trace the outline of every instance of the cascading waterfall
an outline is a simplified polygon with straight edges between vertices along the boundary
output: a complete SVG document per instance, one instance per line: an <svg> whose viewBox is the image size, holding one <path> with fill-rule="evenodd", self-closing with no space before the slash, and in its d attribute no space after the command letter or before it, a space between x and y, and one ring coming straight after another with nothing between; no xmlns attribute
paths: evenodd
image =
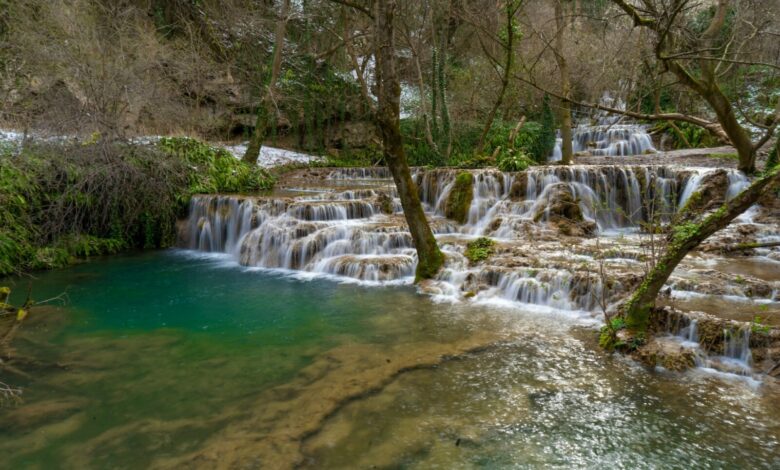
<svg viewBox="0 0 780 470"><path fill-rule="evenodd" d="M752 375L752 352L750 346L751 327L724 328L722 332L722 354L708 354L707 348L711 344L700 344L700 339L698 333L698 319L692 319L688 325L680 329L675 336L681 343L682 347L691 349L694 353L694 358L696 366L716 369L740 375Z"/></svg>
<svg viewBox="0 0 780 470"><path fill-rule="evenodd" d="M574 154L584 154L594 156L626 156L639 155L656 151L648 131L648 126L638 124L625 121L624 117L601 112L593 118L589 117L572 129L572 145ZM562 140L559 133L553 152L549 158L551 162L562 160ZM625 104L620 100L615 100L606 93L601 100L602 105L625 109Z"/></svg>
<svg viewBox="0 0 780 470"><path fill-rule="evenodd" d="M750 328L743 328L735 331L729 330L724 330L724 335L727 339L723 357L719 358L721 362L725 362L734 367L736 371L745 374L751 372L752 355L750 347Z"/></svg>
<svg viewBox="0 0 780 470"><path fill-rule="evenodd" d="M416 253L403 219L397 194L385 168L331 170L325 182L315 181L307 187L289 188L286 196L247 197L233 196L198 196L193 198L188 219L182 228L182 246L195 250L227 253L243 265L309 272L375 282L397 281L410 282L416 266ZM444 218L444 206L459 171L449 169L415 170L413 174L436 236L474 237L487 236L511 241L522 237L522 224L544 225L551 201L563 191L571 194L585 217L595 223L600 231L634 230L649 217L649 206L671 213L695 190L709 170L679 170L661 167L572 166L568 167L541 167L518 173L505 173L494 170L471 170L474 176L473 197L469 208L467 223L461 226ZM480 296L491 295L513 301L545 305L561 309L594 311L601 292L601 281L589 274L585 275L562 269L542 269L511 271L470 267L463 257L461 244L443 243L448 262L438 279L456 294L480 291ZM745 184L746 178L737 172L730 172L730 188ZM382 203L381 197L392 199L390 214Z"/></svg>

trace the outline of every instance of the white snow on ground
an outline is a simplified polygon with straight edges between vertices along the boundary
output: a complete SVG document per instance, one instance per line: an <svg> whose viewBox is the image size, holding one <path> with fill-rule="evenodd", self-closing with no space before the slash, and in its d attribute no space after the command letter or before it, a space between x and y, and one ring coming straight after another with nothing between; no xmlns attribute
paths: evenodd
<svg viewBox="0 0 780 470"><path fill-rule="evenodd" d="M5 142L17 142L22 140L23 134L12 130L0 129L0 141Z"/></svg>
<svg viewBox="0 0 780 470"><path fill-rule="evenodd" d="M308 163L320 160L322 157L271 147L263 146L258 161L258 166L265 168L273 167L291 163ZM228 146L229 145L222 146L237 158L242 158L247 148L248 142L236 145Z"/></svg>
<svg viewBox="0 0 780 470"><path fill-rule="evenodd" d="M263 146L261 150L261 154L258 160L258 166L265 168L269 168L292 163L308 163L321 160L322 157L271 147ZM8 129L0 129L0 143L8 143L15 146L20 144L24 136L21 132ZM248 142L235 145L225 145L217 143L208 143L213 146L225 148L230 153L237 158L242 158L247 148ZM156 143L160 138L160 136L143 136L131 139L132 142L143 145L148 145Z"/></svg>

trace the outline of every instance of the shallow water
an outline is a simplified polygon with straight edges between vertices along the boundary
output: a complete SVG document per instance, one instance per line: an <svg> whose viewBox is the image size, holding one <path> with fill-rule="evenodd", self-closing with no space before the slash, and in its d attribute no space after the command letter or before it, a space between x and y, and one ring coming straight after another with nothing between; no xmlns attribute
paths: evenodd
<svg viewBox="0 0 780 470"><path fill-rule="evenodd" d="M270 468L298 465L315 468L495 468L538 466L643 468L734 467L773 468L780 466L780 397L775 387L694 371L683 375L649 371L598 351L591 319L571 313L535 312L517 308L435 303L408 287L372 288L320 279L301 280L285 273L244 269L221 258L174 250L100 260L63 270L39 274L32 287L38 300L67 291L68 306L35 310L15 345L19 355L37 359L24 367L30 379L4 375L3 380L25 388L23 404L0 409L0 452L8 468L83 468L212 467L218 463ZM16 284L17 303L27 281Z"/></svg>

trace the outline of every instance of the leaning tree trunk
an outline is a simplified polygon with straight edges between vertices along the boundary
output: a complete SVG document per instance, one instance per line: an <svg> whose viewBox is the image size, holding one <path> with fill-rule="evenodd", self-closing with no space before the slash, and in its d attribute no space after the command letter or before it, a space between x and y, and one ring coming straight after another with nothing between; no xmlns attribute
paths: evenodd
<svg viewBox="0 0 780 470"><path fill-rule="evenodd" d="M630 330L637 332L644 332L648 325L650 314L655 307L656 297L676 267L687 254L715 232L727 226L730 222L748 209L767 191L780 184L780 168L775 168L762 177L758 179L732 200L725 203L716 211L708 216L699 224L691 223L681 224L673 227L674 233L672 240L665 252L646 276L641 284L626 304L624 309L626 325Z"/></svg>
<svg viewBox="0 0 780 470"><path fill-rule="evenodd" d="M383 137L384 157L397 187L403 210L418 256L418 263L416 273L416 281L432 278L437 274L444 262L444 257L439 248L428 223L415 185L413 181L402 144L400 128L400 85L395 65L395 54L393 21L396 0L378 0L376 4L375 22L376 68L378 95L378 105L375 119Z"/></svg>
<svg viewBox="0 0 780 470"><path fill-rule="evenodd" d="M715 112L719 122L737 152L739 159L738 168L747 174L751 174L755 173L755 167L756 153L750 136L738 121L737 117L729 100L720 89L717 84L712 83L711 88L704 96L705 100L708 102Z"/></svg>
<svg viewBox="0 0 780 470"><path fill-rule="evenodd" d="M257 164L259 157L262 145L267 136L270 118L273 115L275 107L274 102L274 95L276 88L276 83L280 74L283 47L286 34L286 27L289 15L291 0L284 0L281 7L280 16L275 33L275 42L273 55L271 72L266 90L264 94L257 113L255 127L242 161L253 166Z"/></svg>

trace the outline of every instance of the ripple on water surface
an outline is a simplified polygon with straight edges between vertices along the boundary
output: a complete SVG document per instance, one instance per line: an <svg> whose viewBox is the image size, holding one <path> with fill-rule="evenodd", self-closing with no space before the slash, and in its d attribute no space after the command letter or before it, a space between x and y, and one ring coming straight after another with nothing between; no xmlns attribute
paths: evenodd
<svg viewBox="0 0 780 470"><path fill-rule="evenodd" d="M213 257L194 257L175 252L162 252L93 262L69 269L40 274L33 287L36 298L47 298L67 289L70 302L66 308L38 310L17 343L18 352L57 367L30 367L32 379L3 378L26 388L22 405L0 409L0 450L11 468L188 466L217 458L222 462L255 462L267 468L297 464L314 468L435 468L543 466L582 468L590 466L687 468L691 466L775 468L780 464L780 396L770 386L754 390L742 383L694 373L683 375L652 373L601 353L592 343L593 329L571 328L583 322L574 317L495 306L436 304L405 286L374 288L315 279L306 281L268 271L249 271Z"/></svg>

